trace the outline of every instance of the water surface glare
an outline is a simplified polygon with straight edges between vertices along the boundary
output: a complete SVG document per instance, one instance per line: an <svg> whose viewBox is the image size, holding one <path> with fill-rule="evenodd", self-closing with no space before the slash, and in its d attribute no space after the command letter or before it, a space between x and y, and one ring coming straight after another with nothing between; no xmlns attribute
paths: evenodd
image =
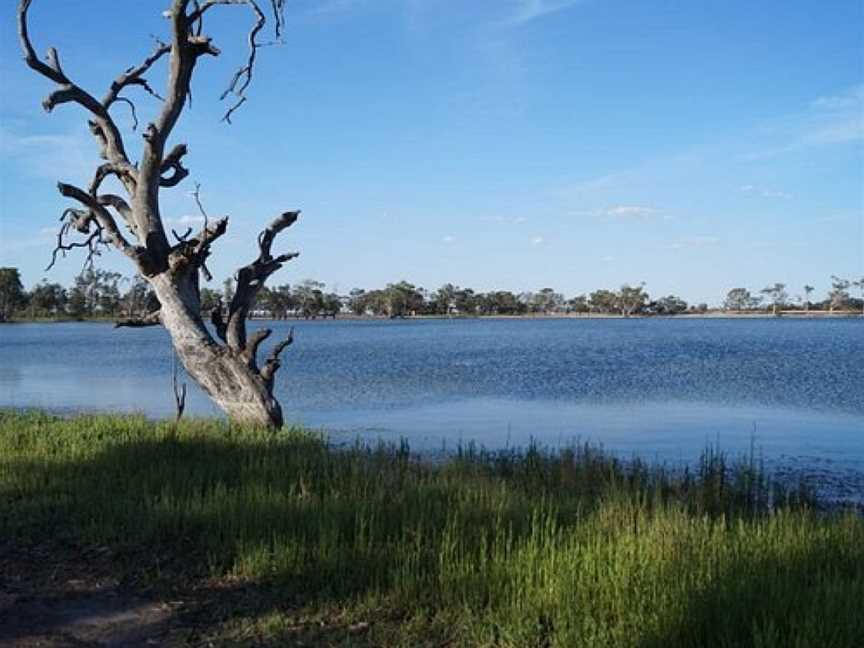
<svg viewBox="0 0 864 648"><path fill-rule="evenodd" d="M474 441L490 449L525 445L530 439L555 447L578 439L599 442L612 450L665 460L690 460L710 441L732 451L747 451L752 440L769 461L788 460L840 470L864 470L864 318L821 320L765 319L594 319L252 322L249 328L275 327L274 342L296 325L295 344L286 351L277 390L288 420L328 429L334 439L407 437L416 449L436 450ZM166 332L160 329L115 329L108 323L4 325L0 329L0 406L39 407L60 411L87 410L141 411L155 417L173 415L172 356ZM206 397L191 384L187 412L197 416L217 413Z"/></svg>

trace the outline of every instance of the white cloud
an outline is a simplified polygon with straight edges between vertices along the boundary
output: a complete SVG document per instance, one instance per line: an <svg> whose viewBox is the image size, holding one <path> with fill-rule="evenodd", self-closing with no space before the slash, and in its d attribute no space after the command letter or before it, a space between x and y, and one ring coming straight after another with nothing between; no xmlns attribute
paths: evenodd
<svg viewBox="0 0 864 648"><path fill-rule="evenodd" d="M820 97L811 102L808 110L781 123L779 132L787 139L787 143L771 148L751 153L743 157L749 160L760 160L788 153L798 152L815 148L864 140L864 85L857 85L838 95Z"/></svg>
<svg viewBox="0 0 864 648"><path fill-rule="evenodd" d="M203 225L204 221L204 217L199 215L184 215L179 217L166 219L166 224L173 225L191 226L198 225Z"/></svg>
<svg viewBox="0 0 864 648"><path fill-rule="evenodd" d="M650 207L627 205L622 205L609 208L605 211L605 215L613 218L632 219L644 219L652 216L657 213L656 209Z"/></svg>
<svg viewBox="0 0 864 648"><path fill-rule="evenodd" d="M784 191L760 188L749 183L738 188L740 192L772 199L777 199L790 200L793 196L789 193Z"/></svg>
<svg viewBox="0 0 864 648"><path fill-rule="evenodd" d="M542 245L545 242L544 237L540 236L536 236L531 239L531 245L536 246Z"/></svg>
<svg viewBox="0 0 864 648"><path fill-rule="evenodd" d="M484 222L489 222L510 225L517 225L526 223L528 219L525 217L520 216L516 217L502 216L494 216L490 217L485 217L480 220Z"/></svg>
<svg viewBox="0 0 864 648"><path fill-rule="evenodd" d="M455 241L455 237L452 235L447 235L442 238L443 243L451 243Z"/></svg>
<svg viewBox="0 0 864 648"><path fill-rule="evenodd" d="M564 10L585 2L585 0L517 0L515 9L510 17L505 22L516 25L523 24L535 19Z"/></svg>
<svg viewBox="0 0 864 648"><path fill-rule="evenodd" d="M811 102L811 109L818 111L834 111L852 109L861 109L862 104L864 104L864 83L851 88L845 93L838 95L820 97Z"/></svg>
<svg viewBox="0 0 864 648"><path fill-rule="evenodd" d="M615 257L610 255L608 255L601 258L601 261L606 262L613 262L615 259Z"/></svg>

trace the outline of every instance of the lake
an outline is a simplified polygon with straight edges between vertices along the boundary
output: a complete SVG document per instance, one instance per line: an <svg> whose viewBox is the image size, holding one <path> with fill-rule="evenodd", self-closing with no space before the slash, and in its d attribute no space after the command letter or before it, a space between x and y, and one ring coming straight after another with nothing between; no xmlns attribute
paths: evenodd
<svg viewBox="0 0 864 648"><path fill-rule="evenodd" d="M671 462L691 462L709 442L735 453L748 451L752 443L769 464L787 471L806 470L843 478L846 490L864 491L864 319L651 319L491 319L473 320L250 322L250 330L265 325L275 327L277 339L295 325L295 342L285 353L276 388L288 421L326 429L337 443L360 438L394 440L406 437L414 449L432 452L474 442L488 448L522 447L532 440L554 448L579 440L599 443L611 451ZM103 323L10 324L0 327L0 406L36 407L63 412L82 410L141 411L156 418L174 415L171 381L173 357L166 332L160 328L118 329ZM191 383L186 412L194 416L218 413Z"/></svg>

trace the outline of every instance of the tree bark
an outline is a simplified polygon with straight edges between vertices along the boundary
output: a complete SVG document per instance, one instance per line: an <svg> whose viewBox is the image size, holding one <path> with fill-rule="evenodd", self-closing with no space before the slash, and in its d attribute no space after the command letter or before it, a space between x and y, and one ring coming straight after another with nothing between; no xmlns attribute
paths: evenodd
<svg viewBox="0 0 864 648"><path fill-rule="evenodd" d="M264 379L249 363L248 355L217 343L210 334L200 315L200 302L193 280L175 281L163 273L149 280L161 304L160 315L163 324L170 334L174 348L187 373L231 419L238 422L277 428L283 426L283 417L281 407Z"/></svg>

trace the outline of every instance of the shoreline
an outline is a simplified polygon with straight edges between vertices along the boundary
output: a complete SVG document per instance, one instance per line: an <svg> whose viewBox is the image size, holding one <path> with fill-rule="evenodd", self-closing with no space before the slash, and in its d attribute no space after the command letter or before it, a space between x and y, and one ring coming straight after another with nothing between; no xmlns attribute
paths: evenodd
<svg viewBox="0 0 864 648"><path fill-rule="evenodd" d="M864 517L852 511L822 511L806 487L775 488L757 461L742 462L708 448L698 468L682 476L641 462L624 463L587 444L555 456L533 450L499 457L466 452L443 465L426 465L398 446L333 450L306 429L266 430L202 421L151 424L132 417L96 417L61 420L34 413L0 417L0 487L14 496L0 499L0 568L5 585L0 639L30 645L102 644L219 645L583 645L587 628L601 638L591 646L703 645L705 636L730 645L752 645L769 632L774 645L854 645L864 627L858 604L864 591Z"/></svg>
<svg viewBox="0 0 864 648"><path fill-rule="evenodd" d="M670 460L656 457L655 452L607 449L601 440L588 440L575 436L557 447L534 440L523 445L502 447L468 441L465 445L455 444L449 450L412 448L410 435L400 435L400 439L357 435L348 436L338 430L287 422L283 430L302 429L315 436L330 450L335 452L352 451L360 447L373 450L382 446L399 446L413 458L427 466L441 466L457 460L464 453L479 457L514 456L535 453L551 458L581 447L589 447L624 465L638 463L652 470L668 471L670 475L681 475L686 471L698 468L700 458ZM824 512L851 509L864 516L864 471L847 468L827 469L818 462L800 462L806 455L763 456L757 446L764 476L787 489L806 484L807 491L815 496L817 509ZM140 411L116 411L105 409L0 406L0 421L5 416L36 416L72 423L78 420L140 420L150 426L176 425L173 416L153 416ZM234 426L223 414L186 416L180 424L196 426ZM715 443L706 445L702 452L710 451L724 456L734 465L753 461L755 457Z"/></svg>
<svg viewBox="0 0 864 648"><path fill-rule="evenodd" d="M364 316L345 314L335 317L290 317L284 318L250 317L248 321L319 322L334 321L367 321L384 322L388 321L461 320L519 320L532 321L555 320L630 320L721 319L849 319L864 318L864 314L851 311L830 312L826 311L784 311L778 314L741 312L710 311L703 313L685 313L673 315L633 315L627 316L608 313L567 313L520 315L415 315L402 317ZM57 318L13 319L0 322L0 327L4 324L51 324L92 323L113 324L117 321L113 318L101 317L99 318Z"/></svg>

